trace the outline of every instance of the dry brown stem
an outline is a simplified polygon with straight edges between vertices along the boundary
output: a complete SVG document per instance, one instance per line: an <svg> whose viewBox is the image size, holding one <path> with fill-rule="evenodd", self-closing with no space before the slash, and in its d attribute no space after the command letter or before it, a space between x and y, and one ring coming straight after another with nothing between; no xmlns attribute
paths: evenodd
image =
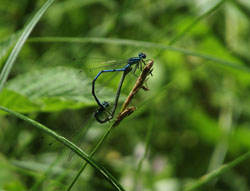
<svg viewBox="0 0 250 191"><path fill-rule="evenodd" d="M151 74L154 61L152 60L147 63L142 72L138 78L134 86L128 96L123 105L121 109L121 111L118 115L113 125L112 126L114 127L118 125L122 120L132 114L136 109L136 107L128 107L133 98L142 87L143 90L144 86L144 83L146 80L149 74Z"/></svg>

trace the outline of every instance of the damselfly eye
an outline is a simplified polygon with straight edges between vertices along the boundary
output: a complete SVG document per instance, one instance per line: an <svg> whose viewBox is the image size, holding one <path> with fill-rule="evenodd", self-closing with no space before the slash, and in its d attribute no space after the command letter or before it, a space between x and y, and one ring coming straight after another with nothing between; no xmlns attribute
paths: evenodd
<svg viewBox="0 0 250 191"><path fill-rule="evenodd" d="M138 55L140 58L145 59L146 58L146 54L142 53L138 53L140 54Z"/></svg>
<svg viewBox="0 0 250 191"><path fill-rule="evenodd" d="M104 108L108 108L110 106L109 102L105 101L103 102L102 103L102 104Z"/></svg>

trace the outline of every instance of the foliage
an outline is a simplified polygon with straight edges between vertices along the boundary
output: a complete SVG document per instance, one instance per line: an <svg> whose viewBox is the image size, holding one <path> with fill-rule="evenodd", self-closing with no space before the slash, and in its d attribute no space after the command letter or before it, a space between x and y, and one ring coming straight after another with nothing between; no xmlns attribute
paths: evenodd
<svg viewBox="0 0 250 191"><path fill-rule="evenodd" d="M0 190L88 190L196 190L249 190L249 161L250 131L249 127L250 111L249 107L250 101L248 97L250 84L249 28L250 4L245 0L182 1L144 0L133 1L127 0L66 0L60 1L0 0L0 144ZM147 83L150 91L140 91L131 104L138 109L113 129L112 123L98 124L93 118L93 113L97 108L91 93L92 72L83 68L93 56L97 61L106 58L122 60L137 56L140 51L146 53L148 58L154 60L153 77L149 76ZM103 100L113 100L117 86L117 76L114 80L98 81L98 88L105 86L98 94ZM116 115L135 81L132 74L126 77ZM75 156L69 161L69 153L67 147L83 158ZM78 173L82 167L83 173ZM81 62L74 62L75 58Z"/></svg>

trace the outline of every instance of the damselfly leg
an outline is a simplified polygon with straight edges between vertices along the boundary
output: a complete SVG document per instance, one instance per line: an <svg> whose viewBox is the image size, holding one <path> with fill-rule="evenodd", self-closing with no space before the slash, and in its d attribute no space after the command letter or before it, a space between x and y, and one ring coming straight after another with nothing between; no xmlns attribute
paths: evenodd
<svg viewBox="0 0 250 191"><path fill-rule="evenodd" d="M127 67L123 73L123 74L120 81L119 86L117 90L115 99L113 109L112 107L111 113L108 109L110 106L110 104L106 101L103 102L99 109L95 112L94 116L99 123L104 123L111 120L113 117L117 107L121 90L124 80L126 76L132 69L131 67ZM101 118L104 114L106 117L102 119Z"/></svg>
<svg viewBox="0 0 250 191"><path fill-rule="evenodd" d="M144 59L146 59L146 54L142 53L140 53L139 52L138 57L132 57L128 59L126 64L123 68L115 69L102 70L97 74L92 82L92 94L96 102L100 108L96 111L94 117L95 115L96 120L101 123L104 123L112 119L114 114L117 107L118 102L121 90L122 85L126 75L127 75L132 69L134 74L139 67L139 70L142 71L143 65L147 65L146 64ZM110 104L107 102L106 101L102 103L101 102L97 96L96 94L95 87L95 83L100 76L105 73L109 73L112 72L123 72L122 78L121 78L120 82L116 95L114 105L111 111L108 110L108 107L110 107ZM102 113L106 113L107 117L103 119L100 119L100 116L104 114ZM152 75L151 71L150 74Z"/></svg>
<svg viewBox="0 0 250 191"><path fill-rule="evenodd" d="M98 98L97 97L95 91L95 83L97 79L102 75L100 74L111 72L122 72L126 73L125 71L129 68L130 68L134 65L133 73L135 73L138 68L141 70L142 70L142 65L144 64L145 66L145 62L144 59L146 58L146 54L142 53L140 53L139 52L138 57L132 57L127 60L127 64L122 68L118 69L115 69L103 70L98 73L94 79L92 83L92 94L97 103L100 107L101 108L105 108L102 105L102 104ZM119 92L120 94L120 91Z"/></svg>

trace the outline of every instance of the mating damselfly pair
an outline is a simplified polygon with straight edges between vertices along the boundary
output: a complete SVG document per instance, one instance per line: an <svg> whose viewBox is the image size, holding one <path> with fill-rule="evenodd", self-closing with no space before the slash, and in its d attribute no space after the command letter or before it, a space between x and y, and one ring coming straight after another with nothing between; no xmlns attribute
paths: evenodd
<svg viewBox="0 0 250 191"><path fill-rule="evenodd" d="M118 103L121 91L122 86L126 77L128 73L132 72L135 73L137 69L142 70L142 68L145 64L146 54L142 53L138 53L138 57L132 57L127 60L125 64L123 61L123 67L114 69L108 69L99 71L92 81L92 94L95 100L99 107L99 109L95 112L94 116L96 120L100 123L104 123L111 120L113 117L115 113ZM107 101L100 101L96 94L96 82L103 73L122 73L122 76L119 83L118 88L116 91L115 100L112 109L110 109L111 104Z"/></svg>

